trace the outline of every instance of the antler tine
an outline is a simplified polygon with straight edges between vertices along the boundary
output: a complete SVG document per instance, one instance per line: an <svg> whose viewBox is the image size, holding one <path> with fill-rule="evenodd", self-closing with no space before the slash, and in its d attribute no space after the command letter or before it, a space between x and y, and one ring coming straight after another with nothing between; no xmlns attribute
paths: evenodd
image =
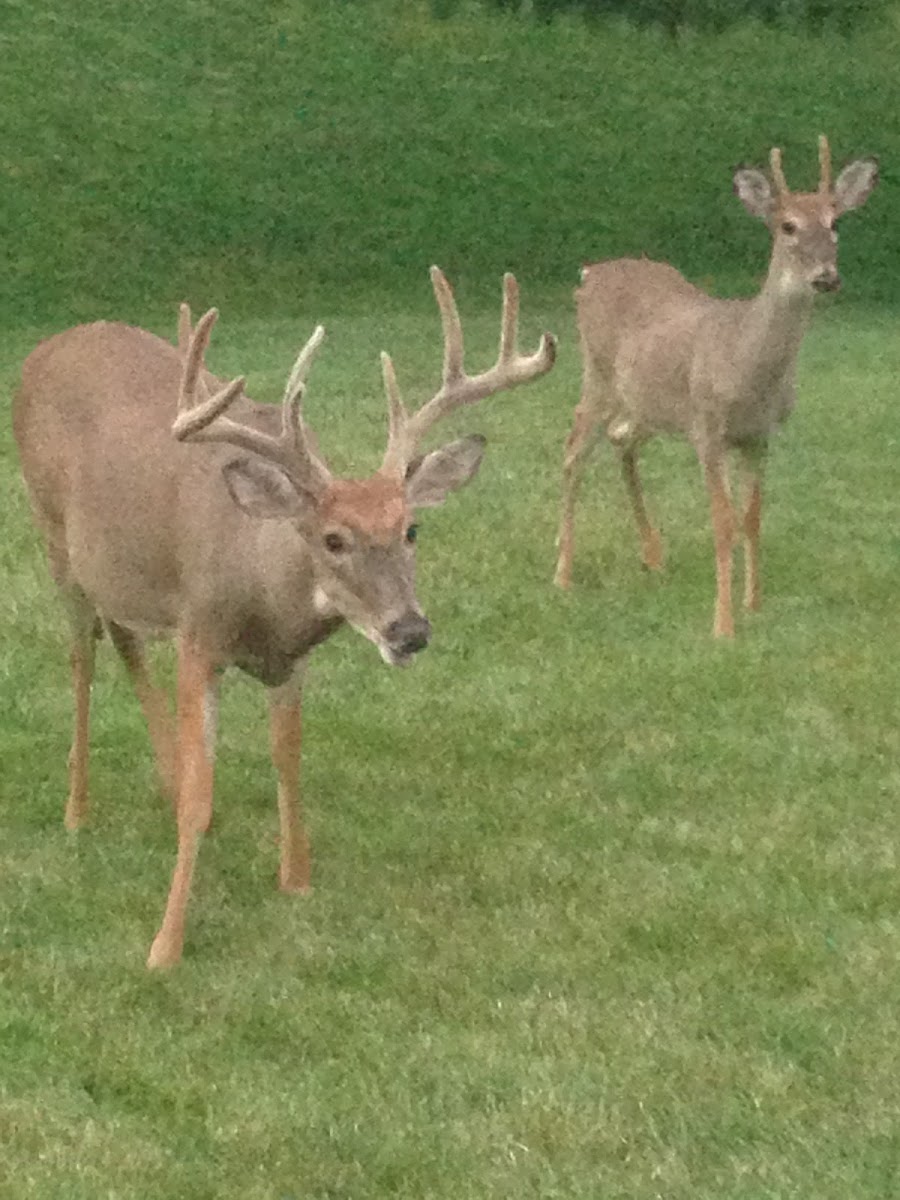
<svg viewBox="0 0 900 1200"><path fill-rule="evenodd" d="M770 150L770 164L773 181L779 197L788 195L789 191L783 171L782 166L782 156L780 148L775 147Z"/></svg>
<svg viewBox="0 0 900 1200"><path fill-rule="evenodd" d="M285 442L291 444L301 460L305 461L320 483L327 484L331 477L329 470L317 451L314 440L302 417L302 404L307 376L315 355L325 338L325 326L318 325L300 352L288 378L284 391L282 413L282 436Z"/></svg>
<svg viewBox="0 0 900 1200"><path fill-rule="evenodd" d="M212 329L218 318L218 309L212 308L201 318L189 339L178 398L178 414L173 427L173 434L179 441L194 436L223 412L232 402L244 385L243 376L226 385L211 397L207 395L199 404L195 397Z"/></svg>
<svg viewBox="0 0 900 1200"><path fill-rule="evenodd" d="M464 376L464 344L461 323L452 289L442 271L434 264L430 269L430 276L441 318L444 341L444 353L443 380L445 384L456 381Z"/></svg>
<svg viewBox="0 0 900 1200"><path fill-rule="evenodd" d="M298 395L302 397L305 383L313 358L324 340L325 334L324 326L318 325L299 354L292 369L285 387L284 404L293 404Z"/></svg>
<svg viewBox="0 0 900 1200"><path fill-rule="evenodd" d="M508 361L516 354L519 301L519 290L517 281L512 273L505 273L503 280L503 303L499 357L500 362Z"/></svg>
<svg viewBox="0 0 900 1200"><path fill-rule="evenodd" d="M300 352L287 380L282 400L282 429L285 437L303 438L303 428L301 412L306 380L312 359L324 339L325 333L324 326L318 325Z"/></svg>
<svg viewBox="0 0 900 1200"><path fill-rule="evenodd" d="M178 329L178 349L183 353L187 352L190 343L191 333L191 313L190 306L184 301L180 306L179 312Z"/></svg>
<svg viewBox="0 0 900 1200"><path fill-rule="evenodd" d="M442 383L438 392L406 422L406 453L410 456L424 435L434 424L455 408L474 403L502 390L507 390L541 376L551 369L555 361L556 341L552 334L544 333L537 351L531 355L522 355L517 351L518 285L514 276L508 273L504 277L500 347L497 361L492 368L476 376L466 375L463 365L463 339L460 319L451 287L439 267L433 266L431 270L432 283L441 315L444 338L444 363Z"/></svg>
<svg viewBox="0 0 900 1200"><path fill-rule="evenodd" d="M389 430L388 443L381 469L386 474L404 477L410 456L410 448L408 444L408 414L401 397L392 360L386 352L382 351L381 356L382 371L389 412Z"/></svg>
<svg viewBox="0 0 900 1200"><path fill-rule="evenodd" d="M826 135L820 134L818 140L818 145L820 170L819 193L829 194L832 189L831 155L830 148Z"/></svg>
<svg viewBox="0 0 900 1200"><path fill-rule="evenodd" d="M197 324L193 334L188 337L186 358L183 369L178 405L179 415L194 407L194 396L199 375L213 327L219 316L217 308L210 308ZM179 315L179 343L183 330L183 307Z"/></svg>
<svg viewBox="0 0 900 1200"><path fill-rule="evenodd" d="M194 399L204 353L219 312L212 308L198 323L192 335L185 362L179 398L179 413L171 431L178 440L224 442L258 454L281 466L305 487L324 487L331 478L327 467L310 451L300 415L304 378L314 354L324 337L324 329L317 327L295 363L285 391L282 413L282 434L277 437L222 415L242 390L245 382L243 376L226 384L214 395L197 404Z"/></svg>

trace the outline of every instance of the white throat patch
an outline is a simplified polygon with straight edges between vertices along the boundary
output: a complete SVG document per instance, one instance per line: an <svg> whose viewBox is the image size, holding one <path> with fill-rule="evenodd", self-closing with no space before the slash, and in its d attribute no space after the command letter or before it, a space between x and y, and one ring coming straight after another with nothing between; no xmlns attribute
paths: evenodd
<svg viewBox="0 0 900 1200"><path fill-rule="evenodd" d="M339 615L337 608L334 605L325 590L320 586L316 586L313 595L313 603L316 613L323 617L330 617Z"/></svg>

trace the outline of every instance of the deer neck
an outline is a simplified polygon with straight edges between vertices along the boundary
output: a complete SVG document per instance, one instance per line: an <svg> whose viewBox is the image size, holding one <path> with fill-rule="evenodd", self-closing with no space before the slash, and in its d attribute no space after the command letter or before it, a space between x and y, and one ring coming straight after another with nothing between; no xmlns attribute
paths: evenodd
<svg viewBox="0 0 900 1200"><path fill-rule="evenodd" d="M290 521L270 520L251 523L254 535L252 560L246 575L254 581L245 593L233 651L234 661L239 667L268 685L277 685L289 678L294 664L344 623L341 615L320 603L314 562Z"/></svg>
<svg viewBox="0 0 900 1200"><path fill-rule="evenodd" d="M776 249L773 253L766 279L760 292L747 305L741 340L744 360L748 370L752 371L754 363L770 378L786 376L791 370L808 325L813 303L813 294L806 281L799 281Z"/></svg>

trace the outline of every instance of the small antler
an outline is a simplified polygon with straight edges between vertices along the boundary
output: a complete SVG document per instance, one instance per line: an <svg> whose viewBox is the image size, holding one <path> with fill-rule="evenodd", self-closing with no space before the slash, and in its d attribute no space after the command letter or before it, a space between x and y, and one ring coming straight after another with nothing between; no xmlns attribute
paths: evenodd
<svg viewBox="0 0 900 1200"><path fill-rule="evenodd" d="M324 327L318 326L301 351L289 376L282 403L282 431L277 437L223 415L243 389L244 381L242 377L232 381L210 396L201 374L205 351L219 312L212 308L200 320L190 336L179 395L178 414L171 430L178 441L225 442L258 454L280 465L305 488L323 489L331 479L328 469L311 447L301 415L301 409L306 377L314 355L324 338ZM197 400L198 387L206 395Z"/></svg>
<svg viewBox="0 0 900 1200"><path fill-rule="evenodd" d="M819 192L823 194L830 194L832 189L831 151L826 135L820 133L818 141L820 172Z"/></svg>
<svg viewBox="0 0 900 1200"><path fill-rule="evenodd" d="M441 387L437 393L412 416L407 413L400 398L390 357L383 353L382 362L390 415L389 440L381 470L387 473L403 476L421 440L432 426L457 407L474 403L498 392L510 389L537 378L549 371L555 362L556 340L552 334L543 333L537 352L524 356L517 351L517 327L519 300L518 284L512 273L504 275L500 344L497 361L492 368L476 376L466 375L464 367L464 347L461 323L451 287L440 269L433 265L430 274L441 317L444 341L444 357Z"/></svg>
<svg viewBox="0 0 900 1200"><path fill-rule="evenodd" d="M784 197L788 195L789 191L783 171L782 166L782 156L780 148L775 147L770 150L770 165L772 177L778 198Z"/></svg>
<svg viewBox="0 0 900 1200"><path fill-rule="evenodd" d="M190 306L184 301L180 306L179 312L178 329L178 348L182 353L186 353L189 347L191 336L191 313Z"/></svg>

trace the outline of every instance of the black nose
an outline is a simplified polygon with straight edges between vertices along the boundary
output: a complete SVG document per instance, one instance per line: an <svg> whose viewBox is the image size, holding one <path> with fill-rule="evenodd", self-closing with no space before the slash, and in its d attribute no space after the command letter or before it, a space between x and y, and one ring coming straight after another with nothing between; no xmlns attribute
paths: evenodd
<svg viewBox="0 0 900 1200"><path fill-rule="evenodd" d="M832 273L825 273L817 277L813 281L812 286L816 291L825 292L835 292L840 289L842 282L840 276L836 271Z"/></svg>
<svg viewBox="0 0 900 1200"><path fill-rule="evenodd" d="M415 653L425 648L430 640L431 632L431 626L427 619L420 614L410 613L390 624L385 631L385 637L389 645L398 652L405 655Z"/></svg>

